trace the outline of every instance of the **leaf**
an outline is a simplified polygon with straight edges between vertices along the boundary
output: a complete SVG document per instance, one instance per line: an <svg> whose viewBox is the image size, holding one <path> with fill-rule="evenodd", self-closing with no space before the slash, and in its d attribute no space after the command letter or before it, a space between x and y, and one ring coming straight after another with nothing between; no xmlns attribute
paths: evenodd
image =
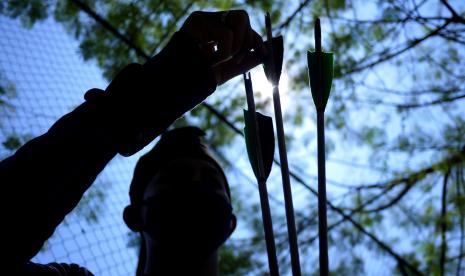
<svg viewBox="0 0 465 276"><path fill-rule="evenodd" d="M364 142L374 147L374 148L381 147L385 144L386 134L384 129L380 127L364 127L361 131L361 135Z"/></svg>
<svg viewBox="0 0 465 276"><path fill-rule="evenodd" d="M19 137L11 135L7 137L7 138L2 144L6 149L12 151L18 149L22 144L22 143Z"/></svg>
<svg viewBox="0 0 465 276"><path fill-rule="evenodd" d="M373 31L372 29L374 39L378 41L382 40L384 37L384 31L382 27L378 24L377 24L373 26Z"/></svg>
<svg viewBox="0 0 465 276"><path fill-rule="evenodd" d="M7 4L2 4L0 9L0 13L12 18L19 18L23 24L23 27L30 28L37 22L48 18L50 5L49 1L37 0L16 0L14 1L6 1Z"/></svg>

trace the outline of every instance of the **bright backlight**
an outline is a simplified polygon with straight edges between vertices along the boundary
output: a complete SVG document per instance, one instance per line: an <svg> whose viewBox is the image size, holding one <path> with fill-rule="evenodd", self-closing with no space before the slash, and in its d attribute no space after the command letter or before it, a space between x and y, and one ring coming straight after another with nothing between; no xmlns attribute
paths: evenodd
<svg viewBox="0 0 465 276"><path fill-rule="evenodd" d="M265 98L265 97L270 99L270 103L273 99L272 92L272 85L267 79L262 68L259 67L251 71L253 85L255 97ZM289 107L291 102L289 90L289 80L288 76L284 70L281 75L279 86L280 94L281 106L284 114Z"/></svg>

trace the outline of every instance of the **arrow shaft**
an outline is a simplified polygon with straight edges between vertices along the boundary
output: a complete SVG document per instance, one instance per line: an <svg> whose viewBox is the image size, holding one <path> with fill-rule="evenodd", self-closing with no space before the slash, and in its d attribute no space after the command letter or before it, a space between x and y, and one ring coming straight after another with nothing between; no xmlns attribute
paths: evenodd
<svg viewBox="0 0 465 276"><path fill-rule="evenodd" d="M253 118L252 123L252 131L256 134L252 136L254 140L255 149L255 153L257 157L258 177L258 184L262 216L267 252L269 268L271 276L279 276L279 269L277 259L276 248L272 224L272 220L268 197L268 193L266 183L266 176L264 166L260 136L255 106L252 83L251 80L250 73L244 74L244 82L245 86L248 109Z"/></svg>
<svg viewBox="0 0 465 276"><path fill-rule="evenodd" d="M319 228L319 253L320 275L325 276L329 275L328 245L327 228L327 214L326 191L326 181L325 158L325 144L324 121L324 112L317 112L317 132L318 154L318 206Z"/></svg>
<svg viewBox="0 0 465 276"><path fill-rule="evenodd" d="M270 274L272 276L279 276L279 270L277 258L275 242L272 224L272 220L271 216L269 203L268 198L268 194L265 180L259 180L258 183L262 214L265 236L267 252Z"/></svg>
<svg viewBox="0 0 465 276"><path fill-rule="evenodd" d="M277 85L277 78L276 76L277 72L275 72L275 65L273 49L272 37L271 18L269 13L267 13L265 17L266 33L267 37L267 41L269 41L270 49L271 50L269 54L270 54L270 66L273 70L272 69L271 74L272 86Z"/></svg>
<svg viewBox="0 0 465 276"><path fill-rule="evenodd" d="M248 109L251 114L253 118L252 123L252 130L255 134L255 135L257 141L253 141L256 146L255 149L257 157L257 162L258 172L259 178L266 178L265 173L262 151L260 141L260 135L258 127L258 124L254 99L253 90L250 73L251 72L244 74L244 83L246 92L246 96Z"/></svg>
<svg viewBox="0 0 465 276"><path fill-rule="evenodd" d="M295 222L291 187L286 147L283 123L279 91L279 87L275 86L273 88L273 99L278 142L279 153L281 166L281 171L283 186L287 224L291 258L292 272L294 276L301 276L299 255Z"/></svg>
<svg viewBox="0 0 465 276"><path fill-rule="evenodd" d="M327 276L329 272L327 224L327 215L326 182L325 155L324 113L327 100L329 95L329 91L324 91L327 87L324 86L324 82L325 78L332 78L332 76L324 76L323 65L323 56L321 42L321 30L320 19L316 17L314 30L315 46L315 52L308 55L309 68L309 72L311 80L311 90L317 113L317 133L318 163L318 199L319 251L320 276ZM332 69L332 64L330 68Z"/></svg>
<svg viewBox="0 0 465 276"><path fill-rule="evenodd" d="M314 32L315 36L315 52L320 53L322 52L321 39L321 27L320 20L318 17L315 22L315 28Z"/></svg>
<svg viewBox="0 0 465 276"><path fill-rule="evenodd" d="M279 153L281 165L281 171L285 204L286 217L288 234L291 259L292 272L293 276L300 276L301 272L298 247L293 205L292 194L290 183L290 179L286 147L282 115L280 97L278 83L278 78L276 70L274 57L273 44L269 43L270 54L270 65L272 69L273 100L274 108L278 142ZM268 12L265 17L265 22L268 41L272 42L272 35L271 18Z"/></svg>
<svg viewBox="0 0 465 276"><path fill-rule="evenodd" d="M320 22L319 18L316 18L314 33L315 37L315 52L316 62L314 70L316 70L316 76L315 90L317 93L316 101L315 104L318 112L324 109L323 84L323 78L322 57L321 34L321 29Z"/></svg>

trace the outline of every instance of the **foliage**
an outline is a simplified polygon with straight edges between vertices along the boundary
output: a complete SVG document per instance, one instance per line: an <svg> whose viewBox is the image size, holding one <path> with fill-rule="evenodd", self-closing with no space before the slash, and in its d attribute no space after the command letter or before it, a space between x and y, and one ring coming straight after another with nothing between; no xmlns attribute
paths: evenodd
<svg viewBox="0 0 465 276"><path fill-rule="evenodd" d="M14 111L14 109L9 103L10 100L16 96L16 88L14 84L5 76L4 72L0 70L0 115L2 115L6 112L10 112ZM1 124L1 119L0 122Z"/></svg>
<svg viewBox="0 0 465 276"><path fill-rule="evenodd" d="M22 144L19 138L19 137L14 136L10 136L6 138L6 139L2 144L6 149L12 151L18 149Z"/></svg>
<svg viewBox="0 0 465 276"><path fill-rule="evenodd" d="M79 218L83 218L88 224L97 223L102 212L104 212L103 208L107 196L106 196L105 192L111 184L106 182L97 181L86 193L87 193L75 208L73 214L77 215Z"/></svg>
<svg viewBox="0 0 465 276"><path fill-rule="evenodd" d="M363 255L371 254L391 262L384 270L401 275L443 275L447 273L463 274L465 192L464 188L465 132L464 106L465 92L464 56L465 52L465 6L459 1L360 1L316 1L159 1L81 1L150 56L161 49L191 11L198 9L217 9L244 8L250 13L251 21L258 30L263 31L263 11L271 11L275 25L286 38L286 66L292 92L292 111L286 121L293 133L309 132L315 124L308 88L307 65L304 61L305 51L313 48L312 35L314 18L319 15L323 23L323 48L335 53L335 79L326 117L329 151L328 163L349 166L344 177L328 174L328 183L336 192L328 197L334 207L330 208L328 221L331 232L331 251L349 253L329 255L345 257L331 264L332 272L338 275L364 274L373 270ZM109 79L126 64L136 61L143 62L144 58L92 18L72 1L22 1L0 3L0 13L21 20L27 27L52 15L79 41L83 58L95 60ZM247 246L228 247L221 252L224 273L235 274L266 269L266 263L260 263L256 253L262 238L259 212L250 212L250 229L256 239ZM209 130L209 139L214 146L226 148L234 144L236 134L205 108L198 107L177 124L197 123ZM221 96L211 98L211 104L235 125L242 125L243 92L233 83L220 91ZM315 207L312 212L298 219L299 231L306 241L301 243L302 259L311 260L305 269L310 274L317 274L316 244L310 230L314 226L306 217L315 217ZM294 138L292 148L299 151L306 138ZM269 99L260 98L261 108L271 110ZM280 224L276 229L277 237L285 236L286 227ZM281 258L281 268L289 266L288 255ZM7 146L15 148L18 144L14 138L6 141ZM330 157L339 154L344 160L339 163ZM343 185L330 179L342 179ZM281 251L287 248L279 242ZM0 105L3 96L0 89Z"/></svg>
<svg viewBox="0 0 465 276"><path fill-rule="evenodd" d="M220 270L223 275L244 275L247 273L249 273L258 267L263 266L263 264L257 261L251 257L255 254L254 249L250 247L245 250L242 249L227 243L225 246L221 247L219 252Z"/></svg>

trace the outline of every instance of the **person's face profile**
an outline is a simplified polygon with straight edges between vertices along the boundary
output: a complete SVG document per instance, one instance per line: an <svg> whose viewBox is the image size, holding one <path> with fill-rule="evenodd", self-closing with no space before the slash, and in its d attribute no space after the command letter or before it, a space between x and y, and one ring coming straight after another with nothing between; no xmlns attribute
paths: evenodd
<svg viewBox="0 0 465 276"><path fill-rule="evenodd" d="M161 244L185 246L195 248L203 247L209 250L217 247L227 239L235 227L236 220L232 212L229 195L226 190L226 180L217 167L207 160L191 158L182 158L169 163L156 174L145 190L141 209L144 233L149 236L157 243Z"/></svg>
<svg viewBox="0 0 465 276"><path fill-rule="evenodd" d="M192 158L180 158L168 164L158 172L155 175L145 189L143 200L146 201L166 192L176 193L180 195L192 190L199 190L210 191L230 203L230 199L225 188L227 184L222 174L217 167L207 160Z"/></svg>

